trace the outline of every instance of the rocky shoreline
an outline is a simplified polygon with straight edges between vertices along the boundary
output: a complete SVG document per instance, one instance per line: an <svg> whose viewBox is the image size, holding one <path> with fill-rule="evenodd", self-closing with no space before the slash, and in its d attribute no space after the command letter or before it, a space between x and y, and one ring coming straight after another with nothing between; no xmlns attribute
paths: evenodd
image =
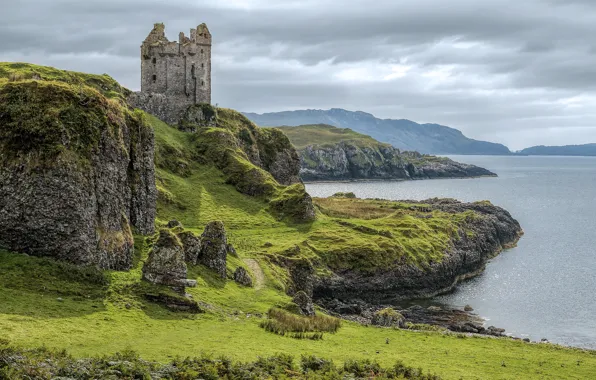
<svg viewBox="0 0 596 380"><path fill-rule="evenodd" d="M490 178L495 178L499 176L496 174L485 175L471 176L466 177L456 176L449 177L449 176L444 177L426 178L412 178L408 179L404 178L372 178L350 179L341 179L337 180L331 179L309 180L301 180L305 184L314 184L337 183L352 183L375 182L393 182L416 181L425 181L445 179L467 179Z"/></svg>
<svg viewBox="0 0 596 380"><path fill-rule="evenodd" d="M513 247L524 233L517 221L505 210L488 202L464 203L448 199L432 199L417 203L428 204L431 209L447 212L457 212L474 211L476 216L470 218L466 223L466 228L473 232L460 233L452 241L452 245L441 262L433 262L423 267L408 264L400 265L390 268L380 268L373 272L349 271L337 272L330 276L316 278L313 291L313 299L323 307L342 316L362 318L366 319L371 310L377 310L388 305L398 305L408 300L425 299L451 291L459 283L482 273L488 261L506 249ZM445 323L445 314L439 321L429 317L428 313L421 314L421 309L400 312L409 315L412 323L428 323L446 328L454 331L483 333L484 326L467 311L465 315L451 310L450 314L457 318L457 323Z"/></svg>
<svg viewBox="0 0 596 380"><path fill-rule="evenodd" d="M358 300L352 303L345 303L335 299L327 299L318 301L319 306L323 307L328 313L337 317L365 325L375 325L383 327L397 327L415 330L430 330L437 331L446 330L461 333L468 333L501 337L507 336L504 329L493 326L484 327L484 319L474 313L472 308L468 304L463 310L457 308L433 306L425 307L418 305L414 305L407 308L391 305L372 305ZM377 315L392 313L393 310L393 320L379 319Z"/></svg>
<svg viewBox="0 0 596 380"><path fill-rule="evenodd" d="M462 232L452 239L452 246L441 261L428 263L425 267L408 264L399 265L389 268L380 268L373 272L365 272L354 270L338 271L330 276L317 278L314 288L314 299L335 298L344 301L359 299L372 304L394 304L402 300L430 298L452 290L461 281L476 276L482 272L488 260L496 256L504 249L513 247L524 233L517 221L505 210L488 202L463 203L450 199L431 199L419 202L406 201L410 203L428 204L433 209L449 212L458 212L475 211L475 215L465 222L469 233Z"/></svg>
<svg viewBox="0 0 596 380"><path fill-rule="evenodd" d="M300 176L304 182L323 181L380 180L404 180L491 177L496 177L496 174L486 169L477 166L457 162L448 158L425 155L415 152L402 152L395 148L380 143L376 146L362 146L346 141L331 145L310 145L298 150L301 163Z"/></svg>

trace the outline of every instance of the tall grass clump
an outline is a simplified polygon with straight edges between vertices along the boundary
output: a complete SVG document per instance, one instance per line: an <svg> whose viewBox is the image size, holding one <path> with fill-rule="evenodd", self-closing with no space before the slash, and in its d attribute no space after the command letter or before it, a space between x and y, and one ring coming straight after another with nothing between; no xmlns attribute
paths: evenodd
<svg viewBox="0 0 596 380"><path fill-rule="evenodd" d="M283 336L287 335L297 339L306 339L319 340L323 338L323 332L336 333L342 325L340 319L323 315L317 315L310 317L297 315L281 309L273 308L268 311L268 318L259 325L267 331Z"/></svg>

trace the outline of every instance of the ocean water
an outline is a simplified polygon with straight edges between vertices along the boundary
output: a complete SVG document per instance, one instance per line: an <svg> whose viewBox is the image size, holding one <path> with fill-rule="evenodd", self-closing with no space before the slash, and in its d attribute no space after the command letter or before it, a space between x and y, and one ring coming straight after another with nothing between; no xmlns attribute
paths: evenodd
<svg viewBox="0 0 596 380"><path fill-rule="evenodd" d="M432 299L430 303L463 307L468 303L491 325L505 328L511 335L534 340L547 339L552 342L596 350L596 157L522 157L452 156L456 160L485 167L497 173L499 178L454 179L394 182L396 181L307 184L307 190L313 196L328 196L339 191L352 191L360 198L412 199L421 200L433 197L450 197L464 201L487 200L508 210L520 223L525 232L517 247L506 251L491 261L482 275L460 284L454 292Z"/></svg>

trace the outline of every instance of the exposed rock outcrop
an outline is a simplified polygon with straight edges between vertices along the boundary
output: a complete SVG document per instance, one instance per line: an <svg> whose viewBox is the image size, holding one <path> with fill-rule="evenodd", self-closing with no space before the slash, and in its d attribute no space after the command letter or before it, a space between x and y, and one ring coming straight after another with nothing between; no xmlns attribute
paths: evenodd
<svg viewBox="0 0 596 380"><path fill-rule="evenodd" d="M253 129L252 134L239 132L239 138L243 149L252 163L267 171L282 185L289 185L301 182L299 175L300 169L300 157L284 133L277 129Z"/></svg>
<svg viewBox="0 0 596 380"><path fill-rule="evenodd" d="M234 273L233 275L234 279L235 282L239 284L247 287L251 287L253 286L253 282L251 277L246 269L242 267L238 267Z"/></svg>
<svg viewBox="0 0 596 380"><path fill-rule="evenodd" d="M315 217L314 207L299 178L300 163L296 151L284 134L278 130L260 129L239 113L228 109L218 108L215 128L197 128L196 154L201 157L201 161L212 163L224 173L227 183L232 185L240 192L246 195L264 197L270 201L270 211L280 218L287 218L299 222L312 222Z"/></svg>
<svg viewBox="0 0 596 380"><path fill-rule="evenodd" d="M227 238L224 225L221 221L213 221L206 226L200 240L200 251L198 259L198 262L215 271L222 279L226 279L226 268L228 248Z"/></svg>
<svg viewBox="0 0 596 380"><path fill-rule="evenodd" d="M393 327L413 329L428 329L439 330L444 329L456 332L473 333L495 336L504 336L506 330L492 326L485 327L485 321L477 315L469 311L453 308L432 306L426 307L415 305L403 309L398 306L380 305L369 304L361 300L355 300L345 303L336 299L325 299L317 301L329 313L345 319L364 324L369 324L386 327Z"/></svg>
<svg viewBox="0 0 596 380"><path fill-rule="evenodd" d="M515 244L523 232L519 224L507 211L488 202L463 203L448 199L432 199L421 202L409 201L406 202L428 204L430 208L450 213L475 212L465 222L465 230L451 237L451 246L440 261L431 262L423 267L410 264L397 263L392 266L377 269L372 272L360 271L356 269L337 271L331 276L318 278L314 288L314 298L335 298L345 301L360 299L372 304L392 304L405 299L428 298L451 290L459 281L475 276L482 272L487 261L506 248Z"/></svg>
<svg viewBox="0 0 596 380"><path fill-rule="evenodd" d="M154 172L154 135L140 113L131 111L117 101L108 99L90 87L30 80L4 83L0 87L0 245L11 250L41 256L50 256L82 265L94 265L107 269L127 269L131 267L133 254L133 228L144 235L153 232L157 195Z"/></svg>
<svg viewBox="0 0 596 380"><path fill-rule="evenodd" d="M374 313L371 322L374 325L386 327L395 327L404 328L406 327L405 320L404 316L393 308L384 308Z"/></svg>
<svg viewBox="0 0 596 380"><path fill-rule="evenodd" d="M300 150L301 164L300 177L306 181L353 180L376 179L400 179L404 180L442 178L458 178L488 176L495 176L495 174L485 169L476 166L456 162L450 159L420 154L416 152L401 152L397 149L385 144L381 144L369 146L359 146L348 141L330 145L310 145Z"/></svg>
<svg viewBox="0 0 596 380"><path fill-rule="evenodd" d="M193 265L198 264L198 259L200 255L201 249L201 239L189 231L183 231L177 235L183 246L184 255L186 263Z"/></svg>
<svg viewBox="0 0 596 380"><path fill-rule="evenodd" d="M184 253L182 245L179 239L169 229L162 229L159 234L159 238L151 250L142 270L144 279L152 283L182 288L186 285L187 267L184 258Z"/></svg>
<svg viewBox="0 0 596 380"><path fill-rule="evenodd" d="M310 316L314 316L315 314L314 304L313 303L312 298L303 291L299 291L293 296L292 302L298 306L302 315Z"/></svg>

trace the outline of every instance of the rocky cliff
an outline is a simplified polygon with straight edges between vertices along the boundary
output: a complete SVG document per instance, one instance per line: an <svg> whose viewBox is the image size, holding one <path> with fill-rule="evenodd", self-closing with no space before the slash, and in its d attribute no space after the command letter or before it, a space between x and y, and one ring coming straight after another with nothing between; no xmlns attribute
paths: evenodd
<svg viewBox="0 0 596 380"><path fill-rule="evenodd" d="M452 290L460 281L478 275L484 268L488 260L498 254L504 249L515 245L523 232L519 224L507 211L488 202L463 203L448 199L432 199L421 202L408 201L411 218L437 218L438 213L450 217L457 217L457 229L447 234L449 242L442 254L435 259L422 262L414 262L407 260L387 265L379 265L368 269L356 267L339 267L329 276L319 277L314 288L314 297L318 299L336 299L349 302L357 299L376 304L389 304L406 299L428 298ZM419 232L402 230L408 238L414 240L419 237ZM424 246L419 247L421 253L429 250ZM368 228L369 233L379 234L375 230ZM395 236L385 233L388 240Z"/></svg>
<svg viewBox="0 0 596 380"><path fill-rule="evenodd" d="M105 76L97 76L96 80L87 75L82 79L75 73L70 73L57 80L45 81L39 73L29 79L23 76L0 79L0 246L13 250L41 256L50 256L82 265L94 265L108 269L126 269L131 266L133 254L133 230L146 234L153 232L156 207L156 193L154 170L154 142L153 131L146 123L141 112L130 111L120 100L107 98L108 87L103 93L85 84L90 83L103 83Z"/></svg>
<svg viewBox="0 0 596 380"><path fill-rule="evenodd" d="M342 129L324 125L314 125L310 126L284 127L279 129L286 133L299 152L301 163L300 175L303 180L312 181L382 179L404 179L459 178L489 176L497 176L488 170L472 165L460 163L447 158L425 155L415 152L402 152L388 144L381 143L368 136L360 134L348 129Z"/></svg>

